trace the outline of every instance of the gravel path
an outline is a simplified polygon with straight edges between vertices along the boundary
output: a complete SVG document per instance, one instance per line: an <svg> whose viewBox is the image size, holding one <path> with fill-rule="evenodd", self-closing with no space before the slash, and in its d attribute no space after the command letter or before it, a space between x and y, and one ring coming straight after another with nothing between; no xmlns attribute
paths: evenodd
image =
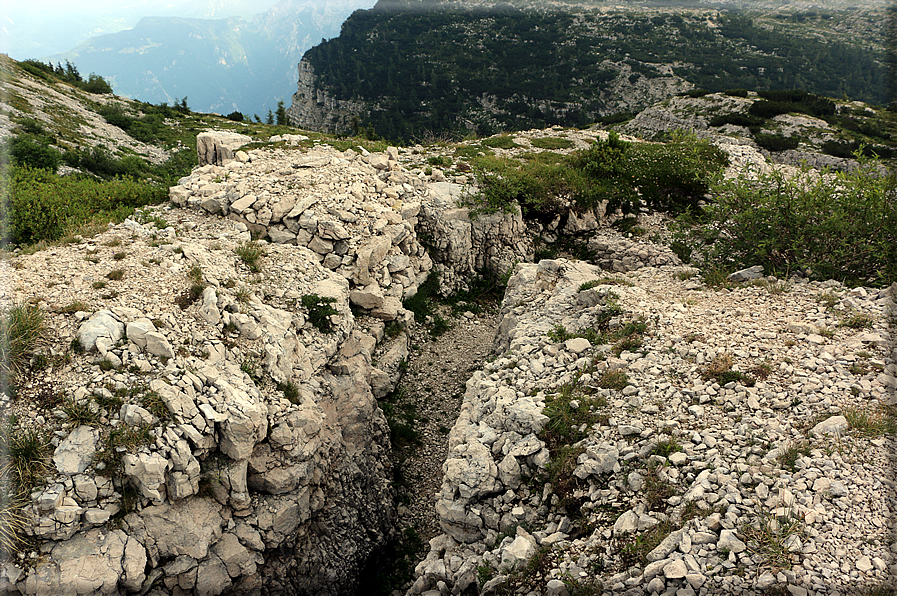
<svg viewBox="0 0 897 596"><path fill-rule="evenodd" d="M402 467L405 482L399 486L400 524L402 528L414 527L424 542L441 533L435 509L435 498L442 486L442 466L446 459L449 429L455 424L461 405L466 382L474 371L480 369L489 353L497 324L497 305L477 315L468 312L456 317L450 330L434 338L426 325L416 324L411 329L412 347L408 362L408 369L400 384L406 396L416 407L421 446L406 450L406 458ZM449 312L445 308L443 316L449 319Z"/></svg>

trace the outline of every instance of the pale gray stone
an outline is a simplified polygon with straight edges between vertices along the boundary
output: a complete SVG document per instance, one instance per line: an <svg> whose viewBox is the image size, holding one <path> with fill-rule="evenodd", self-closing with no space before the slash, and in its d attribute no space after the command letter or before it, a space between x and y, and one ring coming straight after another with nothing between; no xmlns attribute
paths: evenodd
<svg viewBox="0 0 897 596"><path fill-rule="evenodd" d="M726 550L730 552L738 553L742 552L747 548L744 542L737 538L735 531L727 529L723 529L720 533L720 537L717 543L717 549L721 551Z"/></svg>
<svg viewBox="0 0 897 596"><path fill-rule="evenodd" d="M686 577L687 569L685 563L680 559L669 562L663 569L664 577L667 579L680 579Z"/></svg>
<svg viewBox="0 0 897 596"><path fill-rule="evenodd" d="M84 351L89 351L95 348L98 339L103 338L107 340L113 344L123 337L124 331L124 324L108 310L100 310L80 326L78 332L78 339Z"/></svg>
<svg viewBox="0 0 897 596"><path fill-rule="evenodd" d="M221 166L235 159L235 153L242 145L246 145L252 141L251 137L237 133L221 131L209 131L200 133L197 137L197 153L200 167L209 164Z"/></svg>
<svg viewBox="0 0 897 596"><path fill-rule="evenodd" d="M221 316L218 307L217 290L212 287L208 287L203 290L202 297L202 304L200 308L200 316L207 322L213 325L217 325L221 320Z"/></svg>
<svg viewBox="0 0 897 596"><path fill-rule="evenodd" d="M512 543L502 550L501 559L502 566L509 569L515 569L525 564L535 553L535 545L531 540L521 536L517 536Z"/></svg>
<svg viewBox="0 0 897 596"><path fill-rule="evenodd" d="M146 335L146 351L151 354L163 358L171 359L175 357L174 351L171 345L165 337L165 336L157 332L148 332Z"/></svg>
<svg viewBox="0 0 897 596"><path fill-rule="evenodd" d="M730 274L726 277L728 281L737 282L741 282L759 278L763 276L763 265L756 265Z"/></svg>
<svg viewBox="0 0 897 596"><path fill-rule="evenodd" d="M811 431L814 436L821 437L828 435L836 436L847 430L848 426L847 419L843 416L839 415L837 416L832 416L827 419L816 424Z"/></svg>
<svg viewBox="0 0 897 596"><path fill-rule="evenodd" d="M96 430L88 425L82 425L73 430L59 445L55 450L53 456L54 465L59 472L65 474L79 474L88 469L92 462L96 449Z"/></svg>

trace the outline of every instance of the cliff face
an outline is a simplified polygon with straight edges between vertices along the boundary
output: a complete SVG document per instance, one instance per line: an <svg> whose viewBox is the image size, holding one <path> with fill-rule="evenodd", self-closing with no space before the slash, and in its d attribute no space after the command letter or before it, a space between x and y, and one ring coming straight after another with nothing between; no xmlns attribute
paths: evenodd
<svg viewBox="0 0 897 596"><path fill-rule="evenodd" d="M425 137L427 133L488 136L502 130L521 130L553 126L582 127L608 115L638 110L690 88L724 89L799 88L829 96L849 96L880 101L885 95L883 69L854 41L821 45L811 30L798 29L785 37L740 15L708 9L621 9L583 5L542 3L538 6L492 2L378 3L373 9L356 11L344 22L339 36L308 49L303 58L294 122L324 130L348 130L345 114L358 114L361 126L385 138L412 139ZM363 110L344 102L363 102Z"/></svg>
<svg viewBox="0 0 897 596"><path fill-rule="evenodd" d="M307 59L303 57L298 66L298 88L287 111L287 116L291 125L302 129L333 133L341 133L354 132L352 126L353 118L363 118L367 107L363 102L337 99L322 84L315 75L314 68Z"/></svg>

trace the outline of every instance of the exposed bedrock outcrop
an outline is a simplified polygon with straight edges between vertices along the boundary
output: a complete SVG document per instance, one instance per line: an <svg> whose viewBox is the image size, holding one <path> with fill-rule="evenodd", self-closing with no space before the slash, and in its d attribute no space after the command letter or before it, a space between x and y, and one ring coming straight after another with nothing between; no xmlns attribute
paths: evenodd
<svg viewBox="0 0 897 596"><path fill-rule="evenodd" d="M340 133L351 132L353 117L358 118L364 115L367 108L364 102L337 99L317 80L313 66L304 58L298 63L298 82L297 91L292 97L291 105L287 109L287 117L292 125L304 130L311 130L332 133Z"/></svg>
<svg viewBox="0 0 897 596"><path fill-rule="evenodd" d="M473 217L458 201L471 189L453 182L436 182L403 169L396 147L382 153L339 151L323 146L310 151L258 150L239 152L221 168L209 165L198 169L170 190L172 202L242 222L253 232L275 243L305 246L318 255L323 266L340 274L351 283L350 300L385 321L403 317L400 301L414 294L436 264L443 292L453 291L478 272L502 275L515 263L533 258L532 243L521 214L500 212Z"/></svg>

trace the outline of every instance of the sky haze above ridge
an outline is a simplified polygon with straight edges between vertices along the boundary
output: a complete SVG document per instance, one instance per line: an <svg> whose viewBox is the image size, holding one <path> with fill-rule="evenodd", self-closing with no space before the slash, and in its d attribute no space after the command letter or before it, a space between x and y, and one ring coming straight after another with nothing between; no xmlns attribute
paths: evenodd
<svg viewBox="0 0 897 596"><path fill-rule="evenodd" d="M112 33L133 27L142 18L148 16L160 16L215 19L237 16L248 18L266 11L276 4L278 0L172 0L162 3L151 0L135 0L119 3L106 0L31 0L19 1L1 0L0 5L0 51L18 60L33 58L37 59L67 51L94 36Z"/></svg>

